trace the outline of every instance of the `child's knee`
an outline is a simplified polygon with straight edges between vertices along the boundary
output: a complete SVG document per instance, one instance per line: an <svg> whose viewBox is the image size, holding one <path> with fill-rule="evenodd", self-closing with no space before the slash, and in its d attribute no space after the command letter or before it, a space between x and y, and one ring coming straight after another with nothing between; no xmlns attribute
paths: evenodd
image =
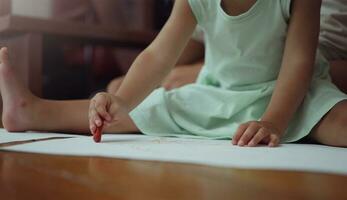
<svg viewBox="0 0 347 200"><path fill-rule="evenodd" d="M347 147L347 101L343 101L334 106L334 107L324 118L317 127L320 127L316 129L312 132L311 137L313 139L320 143L327 145L334 146L340 146Z"/></svg>
<svg viewBox="0 0 347 200"><path fill-rule="evenodd" d="M340 130L338 131L345 132L346 129L347 131L347 101L342 101L333 108L330 114L331 116L328 117L330 118L329 120L332 125L337 126L335 127Z"/></svg>
<svg viewBox="0 0 347 200"><path fill-rule="evenodd" d="M342 110L339 110L330 120L330 124L331 122L332 126L331 130L326 133L328 138L328 142L329 140L331 144L329 145L336 146L340 146L347 147L347 114L346 109Z"/></svg>

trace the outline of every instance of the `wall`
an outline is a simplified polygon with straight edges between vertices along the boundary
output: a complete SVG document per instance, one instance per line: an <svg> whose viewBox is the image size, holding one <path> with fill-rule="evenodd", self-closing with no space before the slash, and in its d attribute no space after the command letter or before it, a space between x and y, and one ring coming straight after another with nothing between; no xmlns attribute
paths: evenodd
<svg viewBox="0 0 347 200"><path fill-rule="evenodd" d="M51 0L12 0L12 13L16 15L32 16L35 17L47 18L51 16Z"/></svg>

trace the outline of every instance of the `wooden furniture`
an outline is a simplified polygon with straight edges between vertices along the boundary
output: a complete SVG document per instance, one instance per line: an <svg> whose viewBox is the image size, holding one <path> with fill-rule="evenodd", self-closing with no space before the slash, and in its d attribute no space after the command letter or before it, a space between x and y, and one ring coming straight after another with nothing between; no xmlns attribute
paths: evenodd
<svg viewBox="0 0 347 200"><path fill-rule="evenodd" d="M23 83L36 95L42 96L43 87L42 84L43 65L47 66L47 50L49 50L49 44L54 43L61 43L65 42L81 44L99 45L115 47L121 47L123 46L137 48L143 48L149 44L154 38L157 33L149 31L133 31L121 30L103 25L88 25L75 22L61 21L49 19L43 19L10 15L0 16L0 47L5 46L9 48L11 62L16 72ZM1 109L1 99L0 101L0 111Z"/></svg>
<svg viewBox="0 0 347 200"><path fill-rule="evenodd" d="M146 46L155 38L155 32L135 31L129 31L116 29L108 26L98 25L89 25L73 22L34 18L9 15L7 15L0 17L0 46L8 46L10 51L11 61L17 72L22 80L35 94L40 96L42 92L42 71L43 59L45 56L45 44L50 41L61 42L68 41L73 43L92 44L111 46L117 46L138 47L142 48Z"/></svg>
<svg viewBox="0 0 347 200"><path fill-rule="evenodd" d="M303 199L307 200L326 199L347 199L347 176L341 176L325 174L268 170L250 170L212 167L196 165L141 161L88 157L74 157L4 152L0 152L0 191L1 199L11 200L18 199L99 199L140 199L144 200L167 199L210 199L214 200L219 199L255 199L259 200L278 199Z"/></svg>
<svg viewBox="0 0 347 200"><path fill-rule="evenodd" d="M2 16L10 14L11 10L11 0L0 0L0 16Z"/></svg>

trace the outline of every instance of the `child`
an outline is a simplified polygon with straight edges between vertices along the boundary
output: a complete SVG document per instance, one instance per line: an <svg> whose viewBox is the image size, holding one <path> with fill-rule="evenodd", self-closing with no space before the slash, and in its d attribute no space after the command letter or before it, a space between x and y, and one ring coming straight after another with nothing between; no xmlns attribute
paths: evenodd
<svg viewBox="0 0 347 200"><path fill-rule="evenodd" d="M319 42L319 48L324 57L330 62L330 74L333 82L339 89L345 93L347 93L347 82L346 78L347 70L347 42L346 38L347 34L347 1L343 0L322 0L321 17L321 22ZM161 86L167 90L171 90L189 84L194 83L203 65L195 63L185 63L185 65L177 65L164 81ZM188 56L202 50L194 48L196 46L188 45L192 42L200 46L204 43L203 31L201 28L197 27L192 37L191 41L187 46L182 55L185 57L187 56L186 52L189 52ZM124 77L118 77L111 82L110 81L107 92L116 93ZM203 63L203 57L200 58L200 63Z"/></svg>
<svg viewBox="0 0 347 200"><path fill-rule="evenodd" d="M4 104L3 122L6 128L11 131L37 130L86 132L88 128L87 112L89 107L89 127L92 133L102 128L107 132L141 131L146 134L164 136L195 136L219 139L232 138L233 145L246 146L255 146L261 143L276 147L280 142L295 142L307 136L319 143L336 146L347 146L346 123L347 96L339 91L329 80L328 67L320 55L316 55L319 27L320 1L314 0L301 1L297 0L215 0L177 0L170 18L159 35L147 49L140 54L133 64L116 95L105 93L98 94L90 101L49 101L35 97L19 83L9 65L6 49L1 49L0 86ZM196 83L169 92L159 89L151 93L172 68L193 32L197 23L204 29L206 44L206 52L205 65Z"/></svg>

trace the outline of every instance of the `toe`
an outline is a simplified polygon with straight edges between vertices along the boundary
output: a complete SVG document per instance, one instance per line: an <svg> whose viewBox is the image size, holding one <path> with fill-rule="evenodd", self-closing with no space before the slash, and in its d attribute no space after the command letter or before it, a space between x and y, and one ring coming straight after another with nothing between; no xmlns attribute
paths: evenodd
<svg viewBox="0 0 347 200"><path fill-rule="evenodd" d="M6 47L2 47L4 48L1 48L0 53L0 63L8 64L8 49Z"/></svg>

